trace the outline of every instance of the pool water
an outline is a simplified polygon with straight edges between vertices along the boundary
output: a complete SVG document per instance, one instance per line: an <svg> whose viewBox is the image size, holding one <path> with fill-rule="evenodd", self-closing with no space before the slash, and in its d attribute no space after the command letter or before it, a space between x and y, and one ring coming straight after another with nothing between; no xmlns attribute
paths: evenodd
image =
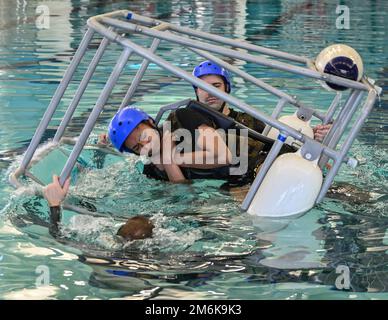
<svg viewBox="0 0 388 320"><path fill-rule="evenodd" d="M341 42L352 46L362 55L367 75L386 91L388 80L387 35L386 18L388 7L387 1L343 1L350 9L350 30L336 30L336 1L317 2L313 1L131 1L17 1L0 3L0 299L30 298L51 299L388 299L388 231L387 180L388 176L387 137L388 103L385 95L381 96L351 150L351 154L362 161L356 169L343 167L336 179L337 186L347 183L357 187L359 191L329 197L300 218L275 220L255 219L239 211L239 201L220 189L222 181L196 181L190 185L176 185L147 179L137 171L139 164L136 157L125 158L91 149L84 150L81 155L85 168L73 174L74 181L67 201L96 212L96 217L64 211L60 239L55 239L48 234L48 206L42 199L27 192L15 192L6 180L9 172L17 166L85 30L86 20L91 16L120 9L126 9L174 23L226 36L244 39L252 43L312 57L328 44ZM189 85L152 64L133 102L155 116L159 106L195 95ZM275 71L236 61L246 71L296 95L304 102L326 110L333 96L332 92L322 94L318 84ZM71 123L67 135L77 135L120 52L118 46L111 55L104 57ZM149 216L155 225L154 238L128 243L121 243L114 234L125 219L138 214ZM94 141L99 133L103 132L126 92L128 82L139 67L142 59L134 58L127 66L90 139ZM271 113L276 102L272 97L234 77L233 94ZM63 153L55 151L39 166L32 168L47 183L52 173L59 173L64 160ZM168 60L190 71L200 59L189 53L181 54L180 49L165 45L159 50L171 53ZM73 84L65 97L42 143L52 137L76 88ZM38 29L35 24L37 5L47 5L50 11L50 29ZM336 285L342 265L349 269L350 288L344 291ZM139 38L137 42L149 45L149 41ZM70 147L63 145L63 152L68 152Z"/></svg>

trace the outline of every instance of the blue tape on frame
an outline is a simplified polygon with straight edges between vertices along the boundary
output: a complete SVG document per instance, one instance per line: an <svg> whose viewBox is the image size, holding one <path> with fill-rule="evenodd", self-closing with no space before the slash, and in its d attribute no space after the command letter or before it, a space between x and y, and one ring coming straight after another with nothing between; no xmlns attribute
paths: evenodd
<svg viewBox="0 0 388 320"><path fill-rule="evenodd" d="M131 20L132 18L132 13L128 13L126 19Z"/></svg>
<svg viewBox="0 0 388 320"><path fill-rule="evenodd" d="M277 138L279 140L282 142L285 142L287 138L287 137L281 134L279 134Z"/></svg>
<svg viewBox="0 0 388 320"><path fill-rule="evenodd" d="M119 276L133 276L134 274L134 272L131 272L123 270L108 270L110 269L106 270L107 273Z"/></svg>

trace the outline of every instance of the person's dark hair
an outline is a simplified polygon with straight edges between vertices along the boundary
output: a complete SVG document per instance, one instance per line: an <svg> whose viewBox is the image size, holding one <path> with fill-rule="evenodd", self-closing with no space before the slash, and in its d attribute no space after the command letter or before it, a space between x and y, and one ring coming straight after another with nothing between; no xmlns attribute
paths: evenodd
<svg viewBox="0 0 388 320"><path fill-rule="evenodd" d="M143 216L136 216L127 220L127 222L118 230L117 234L126 240L131 240L143 239L152 237L152 233L154 226L152 222L147 218Z"/></svg>

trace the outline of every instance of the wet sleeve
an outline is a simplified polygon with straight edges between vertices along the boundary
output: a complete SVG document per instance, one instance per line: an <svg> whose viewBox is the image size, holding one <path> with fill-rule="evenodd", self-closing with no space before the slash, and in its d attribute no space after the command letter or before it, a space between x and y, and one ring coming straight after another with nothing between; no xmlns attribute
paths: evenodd
<svg viewBox="0 0 388 320"><path fill-rule="evenodd" d="M50 220L49 233L54 237L56 237L58 235L59 231L59 225L61 218L61 207L59 206L52 206L54 207L50 207Z"/></svg>
<svg viewBox="0 0 388 320"><path fill-rule="evenodd" d="M162 171L158 169L153 163L144 165L143 171L142 173L148 178L150 178L158 180L167 181L169 180L167 175L165 171Z"/></svg>

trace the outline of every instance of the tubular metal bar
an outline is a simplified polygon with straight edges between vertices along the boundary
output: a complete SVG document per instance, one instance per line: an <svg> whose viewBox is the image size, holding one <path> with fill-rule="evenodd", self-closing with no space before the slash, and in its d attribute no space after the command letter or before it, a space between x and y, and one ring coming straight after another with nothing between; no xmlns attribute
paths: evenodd
<svg viewBox="0 0 388 320"><path fill-rule="evenodd" d="M264 82L235 67L221 59L213 55L202 50L195 49L188 47L188 49L220 65L226 69L240 76L244 79L252 83L266 91L282 99L284 99L289 103L298 107L303 107L307 108L293 97L282 91ZM322 120L326 116L318 111L313 110L313 115Z"/></svg>
<svg viewBox="0 0 388 320"><path fill-rule="evenodd" d="M139 33L156 38L169 41L189 47L193 47L199 49L204 49L208 51L217 53L234 58L263 65L272 68L320 80L360 90L367 90L367 86L359 82L354 81L325 73L323 74L319 72L305 68L265 58L238 51L232 49L222 48L216 45L206 43L206 49L200 41L189 39L169 33L163 32L145 27L140 27L131 23L116 20L109 18L102 17L100 20L105 23L116 28L121 28L130 31ZM94 21L90 26L94 25L99 22Z"/></svg>
<svg viewBox="0 0 388 320"><path fill-rule="evenodd" d="M323 140L323 144L327 146L330 141L332 137L332 136L339 125L341 121L341 120L348 109L354 102L355 98L357 94L357 91L353 90L352 89L344 105L340 110L339 113L330 130Z"/></svg>
<svg viewBox="0 0 388 320"><path fill-rule="evenodd" d="M202 50L188 48L192 51L205 58L214 62L228 70L240 76L244 79L252 83L270 93L280 98L285 100L291 104L298 105L298 102L294 98L280 90L268 84L261 80L254 77L243 71L220 59L213 55Z"/></svg>
<svg viewBox="0 0 388 320"><path fill-rule="evenodd" d="M11 173L9 177L9 181L15 188L19 188L23 186L21 182L18 180L21 175L25 175L28 176L29 172L29 171L25 170L30 166L31 166L35 163L36 163L43 157L53 150L57 145L58 144L52 143L47 147L46 145L45 149L39 151L37 156L30 160L30 161L27 165L27 166L23 171L20 167L12 173Z"/></svg>
<svg viewBox="0 0 388 320"><path fill-rule="evenodd" d="M221 43L235 47L252 51L293 61L301 63L307 63L312 61L309 58L292 54L287 53L280 51L268 48L251 44L246 42L241 41L237 41L233 39L229 39L221 36L209 34L205 32L199 30L195 30L185 27L178 26L168 23L167 24L169 29L176 32L180 32L187 35L205 39ZM126 17L127 15L127 20L131 20L138 21L146 24L153 25L157 25L165 22L156 19L152 19L144 17L138 15L132 12L128 11ZM132 16L130 19L128 18L128 14ZM138 19L140 17L143 19Z"/></svg>
<svg viewBox="0 0 388 320"><path fill-rule="evenodd" d="M192 36L225 44L232 46L236 48L240 48L260 53L267 55L285 59L288 60L301 63L307 63L311 60L309 58L295 55L268 48L263 47L254 45L241 41L237 41L233 39L229 39L221 36L208 34L204 32L198 30L194 30L186 27L180 27L170 24L169 25L170 30L183 33Z"/></svg>
<svg viewBox="0 0 388 320"><path fill-rule="evenodd" d="M98 19L102 17L126 17L129 11L127 10L117 10L115 11L98 15L92 17L87 20L94 19ZM145 18L147 17L142 17Z"/></svg>
<svg viewBox="0 0 388 320"><path fill-rule="evenodd" d="M358 91L353 103L350 106L347 111L338 123L339 124L331 138L329 142L328 143L328 147L335 149L337 145L345 130L349 124L357 109L362 98L364 92Z"/></svg>
<svg viewBox="0 0 388 320"><path fill-rule="evenodd" d="M349 95L348 99L334 123L333 126L328 133L323 142L323 144L328 146L330 149L335 149L337 144L346 128L350 120L354 113L357 109L359 103L362 96L362 91L354 91ZM328 161L328 157L326 155L322 155L318 163L319 167L322 168L326 165Z"/></svg>
<svg viewBox="0 0 388 320"><path fill-rule="evenodd" d="M271 116L272 117L275 119L278 119L279 116L287 102L285 99L280 99L277 104ZM264 135L268 135L269 132L272 126L266 125L262 133Z"/></svg>
<svg viewBox="0 0 388 320"><path fill-rule="evenodd" d="M322 122L323 120L325 116L326 115L318 111L308 107L306 107L301 104L300 103L300 107L303 107L307 109L311 109L313 110L312 115L321 120Z"/></svg>
<svg viewBox="0 0 388 320"><path fill-rule="evenodd" d="M364 76L361 80L361 82L367 86L368 90L368 91L373 90L376 92L377 96L380 96L382 93L382 88L376 85L375 84L375 80L368 78Z"/></svg>
<svg viewBox="0 0 388 320"><path fill-rule="evenodd" d="M41 180L36 177L30 172L27 169L25 172L25 176L29 178L38 184L42 186L46 186L45 185Z"/></svg>
<svg viewBox="0 0 388 320"><path fill-rule="evenodd" d="M326 125L331 122L337 108L340 102L342 95L342 93L338 91L332 102L322 122L323 125Z"/></svg>
<svg viewBox="0 0 388 320"><path fill-rule="evenodd" d="M106 218L108 217L112 217L114 216L115 220L119 220L126 221L128 220L128 218L120 216L108 214L109 215L91 211L84 208L79 207L66 202L62 204L63 209L72 211L80 214L93 216Z"/></svg>
<svg viewBox="0 0 388 320"><path fill-rule="evenodd" d="M292 128L270 117L232 96L220 90L200 79L174 66L165 60L159 57L147 50L139 46L127 39L121 37L105 28L97 22L90 22L90 26L103 35L119 43L125 47L129 47L139 55L149 60L165 69L181 78L219 98L235 106L254 117L276 128L280 131L285 131L290 136L302 142L303 143L305 139L304 135Z"/></svg>
<svg viewBox="0 0 388 320"><path fill-rule="evenodd" d="M97 119L109 97L130 55L134 52L143 57L143 62L122 102L121 108L131 99L151 61L175 75L246 112L257 119L265 122L267 126L277 128L281 133L268 154L243 203L243 209L247 210L271 165L276 158L286 137L290 136L304 143L314 141L299 132L230 95L223 92L186 72L154 54L160 41L165 39L171 43L181 45L198 54L213 60L258 86L280 98L276 108L283 109L278 106L289 102L295 106L313 110L316 117L327 123L333 118L340 100L339 94L334 98L326 114L305 107L294 98L220 59L210 53L214 53L307 77L337 84L353 89L322 146L323 155L334 160L333 168L329 172L321 188L317 203L322 200L346 156L355 138L374 105L379 88L365 78L359 82L319 72L307 66L315 66L309 59L231 39L173 25L138 15L126 10L122 10L89 18L88 29L49 105L38 127L23 159L22 164L10 177L10 181L19 186L18 177L22 174L31 176L27 168L31 163L38 144L62 97L76 69L85 53L95 31L104 36L103 42L113 41L123 46L124 50L102 91L61 173L60 182L62 186L74 166ZM92 61L71 103L68 108L54 139L60 138L83 94L91 77L90 70L94 63ZM114 27L154 38L151 49L146 49L110 30ZM361 90L370 92L368 97L355 123L340 150L336 151L336 146L356 111L363 94ZM300 63L307 63L304 67L278 61L236 50L236 48L248 50ZM188 99L161 108L157 116L158 122L165 110L177 108ZM192 39L192 37L203 40L218 42L217 44ZM219 43L232 47L224 49ZM126 17L126 21L116 19ZM138 25L132 24L139 21ZM97 60L94 67L98 64Z"/></svg>
<svg viewBox="0 0 388 320"><path fill-rule="evenodd" d="M74 166L78 157L80 154L84 145L88 138L96 122L98 117L107 101L124 67L133 51L129 48L125 48L118 60L96 103L71 153L61 173L60 177L60 181L61 187L70 174L72 169Z"/></svg>
<svg viewBox="0 0 388 320"><path fill-rule="evenodd" d="M94 34L94 30L90 27L86 32L76 52L59 85L56 90L50 103L39 125L38 126L25 154L21 163L19 171L24 171L31 160L42 137L59 103L73 76L76 69L85 53L90 42Z"/></svg>
<svg viewBox="0 0 388 320"><path fill-rule="evenodd" d="M191 99L185 99L180 101L161 107L155 119L155 123L157 126L159 122L165 112L169 110L175 110L184 105L187 105Z"/></svg>
<svg viewBox="0 0 388 320"><path fill-rule="evenodd" d="M266 175L273 162L274 162L280 151L287 137L287 136L281 133L278 138L274 143L271 149L261 167L250 188L242 204L241 209L245 211L248 209L255 195ZM285 139L279 139L281 134Z"/></svg>
<svg viewBox="0 0 388 320"><path fill-rule="evenodd" d="M165 22L156 19L143 16L127 10L125 10L124 16L127 20L131 20L143 23L143 24L151 26L157 26L161 24L165 24Z"/></svg>
<svg viewBox="0 0 388 320"><path fill-rule="evenodd" d="M322 201L341 165L345 157L353 143L363 124L367 118L374 105L376 98L376 92L373 90L371 90L368 95L368 96L361 113L356 122L352 128L340 151L340 155L335 161L333 166L328 173L317 198L316 203L318 203Z"/></svg>
<svg viewBox="0 0 388 320"><path fill-rule="evenodd" d="M94 18L99 19L103 17L113 17L114 15L123 16L128 20L140 22L146 25L153 26L157 26L161 24L166 24L170 30L205 39L210 40L232 46L238 48L240 48L256 52L289 60L301 63L313 63L309 58L295 55L272 49L259 46L253 45L249 43L226 38L216 35L211 35L204 32L198 30L194 30L186 27L179 27L169 23L164 22L160 20L146 17L139 15L131 11L125 10L117 11L110 14L106 14L94 17Z"/></svg>
<svg viewBox="0 0 388 320"><path fill-rule="evenodd" d="M340 110L331 128L327 134L324 138L322 144L326 146L329 144L332 137L335 131L336 131L340 124L341 120L351 104L354 103L355 98L357 94L357 91L353 90L352 89L344 105ZM327 164L328 160L328 156L324 153L323 153L318 163L318 164L321 169Z"/></svg>
<svg viewBox="0 0 388 320"><path fill-rule="evenodd" d="M27 175L27 169L31 167L33 165L38 162L45 156L58 146L58 143L56 143L50 142L49 144L45 145L44 149L39 150L38 148L34 151L38 150L38 154L35 154L35 157L32 158L27 165L27 167L23 170L19 167L15 172L11 173L9 177L9 182L16 188L22 187L23 186L18 180L21 175Z"/></svg>
<svg viewBox="0 0 388 320"><path fill-rule="evenodd" d="M132 83L125 96L119 108L119 110L123 109L126 105L127 106L132 97L136 90L146 71L150 62L146 59L144 59L132 82ZM157 39L154 39L152 44L150 48L150 51L154 53L156 50L161 40Z"/></svg>
<svg viewBox="0 0 388 320"><path fill-rule="evenodd" d="M268 123L272 126L284 131L287 131L287 133L296 139L300 140L304 139L302 134L294 129L276 120L269 117L260 111L255 109L234 97L220 90L200 79L195 77L188 73L172 65L165 60L160 58L159 57L140 47L128 40L124 39L123 42L133 49L136 53L147 58L157 64L161 66L165 69L199 87L213 95L231 104L236 106L240 109L246 112L256 118L260 120Z"/></svg>
<svg viewBox="0 0 388 320"><path fill-rule="evenodd" d="M62 208L66 210L69 210L80 214L94 216L98 217L102 217L107 218L107 215L102 214L85 209L65 202L65 203L62 204Z"/></svg>
<svg viewBox="0 0 388 320"><path fill-rule="evenodd" d="M145 73L148 67L149 63L148 59L144 59L141 66L137 72L134 79L133 79L132 83L125 96L119 108L119 110L120 110L129 104L129 100L130 101ZM155 38L152 43L150 50L153 54L156 51L161 41L161 40ZM153 28L160 30L164 30L168 28L167 24L163 23Z"/></svg>
<svg viewBox="0 0 388 320"><path fill-rule="evenodd" d="M73 98L66 112L54 137L53 141L57 143L61 139L66 128L74 113L74 112L78 105L80 100L83 95L85 90L88 85L91 78L94 73L98 63L105 51L110 41L106 38L103 38L86 72L83 77L74 97Z"/></svg>

